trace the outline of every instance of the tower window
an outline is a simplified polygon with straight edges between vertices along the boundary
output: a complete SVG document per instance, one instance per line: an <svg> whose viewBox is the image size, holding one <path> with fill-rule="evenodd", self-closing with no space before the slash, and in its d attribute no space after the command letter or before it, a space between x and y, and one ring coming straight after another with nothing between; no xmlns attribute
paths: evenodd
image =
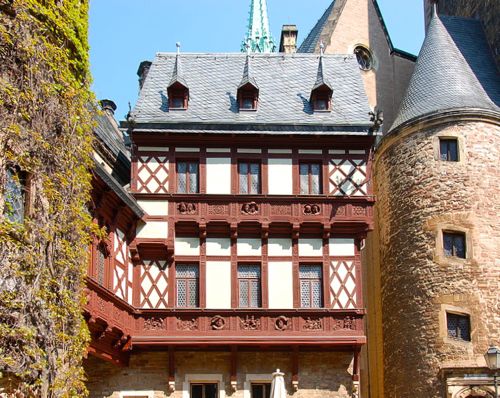
<svg viewBox="0 0 500 398"><path fill-rule="evenodd" d="M458 143L457 139L443 139L439 138L440 146L440 159L444 161L455 161L455 162L459 160L458 151Z"/></svg>
<svg viewBox="0 0 500 398"><path fill-rule="evenodd" d="M465 234L456 232L443 232L443 242L444 252L445 256L450 257L466 258L466 247Z"/></svg>
<svg viewBox="0 0 500 398"><path fill-rule="evenodd" d="M467 341L471 341L470 330L470 318L468 315L448 313L446 314L447 320L447 327L448 337L456 340Z"/></svg>
<svg viewBox="0 0 500 398"><path fill-rule="evenodd" d="M367 71L373 68L373 58L371 53L369 49L363 46L358 46L354 49L354 53L356 56L358 64L361 70Z"/></svg>

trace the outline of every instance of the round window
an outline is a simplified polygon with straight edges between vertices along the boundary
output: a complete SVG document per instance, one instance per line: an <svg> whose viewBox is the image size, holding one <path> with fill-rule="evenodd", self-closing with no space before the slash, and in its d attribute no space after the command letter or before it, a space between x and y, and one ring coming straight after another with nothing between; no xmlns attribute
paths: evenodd
<svg viewBox="0 0 500 398"><path fill-rule="evenodd" d="M360 68L361 69L366 71L372 69L373 65L373 58L371 53L370 50L363 46L357 46L354 50L354 54L356 55L358 64Z"/></svg>

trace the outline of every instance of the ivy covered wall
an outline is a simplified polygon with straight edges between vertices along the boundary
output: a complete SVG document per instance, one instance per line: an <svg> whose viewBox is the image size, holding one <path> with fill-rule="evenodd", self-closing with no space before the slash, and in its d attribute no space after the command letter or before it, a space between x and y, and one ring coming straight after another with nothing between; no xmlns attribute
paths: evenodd
<svg viewBox="0 0 500 398"><path fill-rule="evenodd" d="M89 69L87 36L88 0L0 0L0 391L14 397L86 397L81 361L89 340L88 331L81 312L89 239L92 232L92 221L87 209L89 198L92 143L92 97L89 90ZM23 219L17 221L8 215L12 210L6 183L11 176L6 170L18 170L16 182L25 192Z"/></svg>

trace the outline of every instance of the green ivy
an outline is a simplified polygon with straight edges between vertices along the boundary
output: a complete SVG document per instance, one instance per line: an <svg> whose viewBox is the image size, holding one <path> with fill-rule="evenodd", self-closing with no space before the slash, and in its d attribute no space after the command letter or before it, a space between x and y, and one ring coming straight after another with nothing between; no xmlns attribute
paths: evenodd
<svg viewBox="0 0 500 398"><path fill-rule="evenodd" d="M14 397L87 397L82 362L89 340L89 333L82 315L88 249L94 228L88 209L92 163L92 105L94 101L90 89L87 30L88 26L88 0L0 0L0 390ZM23 224L11 222L3 215L6 204L3 195L8 165L16 165L28 175L29 201Z"/></svg>

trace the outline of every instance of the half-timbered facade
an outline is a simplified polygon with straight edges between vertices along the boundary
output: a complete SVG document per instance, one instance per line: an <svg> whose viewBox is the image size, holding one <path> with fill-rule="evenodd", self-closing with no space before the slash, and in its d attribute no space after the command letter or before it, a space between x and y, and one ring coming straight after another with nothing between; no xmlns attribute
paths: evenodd
<svg viewBox="0 0 500 398"><path fill-rule="evenodd" d="M125 124L132 142L130 192L144 213L135 225L119 214L127 210L120 204L111 205L116 225L107 242L104 257L96 244L90 283L89 321L94 334L91 352L101 359L88 359L89 387L94 396L162 396L166 394L182 397L264 396L273 371L278 367L285 371L290 391L298 391L303 396L336 396L341 392L355 395L359 381L359 351L366 341L360 255L367 232L372 228L373 195L370 180L370 155L375 136L357 62L354 56L225 54L158 54L153 63L141 63L140 76L143 83L138 103ZM118 373L105 382L92 372L109 372L102 358L123 365L140 380L135 385ZM152 369L164 375L158 379L147 381Z"/></svg>

